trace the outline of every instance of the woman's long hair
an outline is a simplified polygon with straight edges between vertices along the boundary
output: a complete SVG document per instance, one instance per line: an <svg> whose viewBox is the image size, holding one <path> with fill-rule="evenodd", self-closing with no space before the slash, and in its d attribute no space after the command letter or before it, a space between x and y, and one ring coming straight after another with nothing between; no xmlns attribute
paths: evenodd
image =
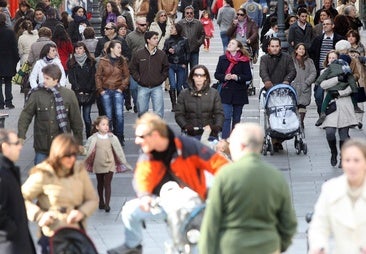
<svg viewBox="0 0 366 254"><path fill-rule="evenodd" d="M111 49L115 47L116 44L120 44L121 46L121 50L122 48L122 43L120 41L116 40L112 40L109 45L106 50L107 54L111 55ZM124 57L121 54L121 56L117 58L119 58L118 65L119 67L123 67L122 66L125 62L126 61Z"/></svg>
<svg viewBox="0 0 366 254"><path fill-rule="evenodd" d="M112 13L116 14L117 18L120 14L121 15L119 11L118 7L115 1L108 1L105 5L105 10L104 14L103 19L106 19L108 16L107 8L107 4L110 3L112 8Z"/></svg>
<svg viewBox="0 0 366 254"><path fill-rule="evenodd" d="M77 62L74 55L75 53L76 48L81 47L83 47L87 56L87 59L89 59L89 63L92 67L95 61L94 57L91 55L84 42L79 41L74 44L74 48L73 53L71 57L68 62L68 66L70 69L74 67L77 63Z"/></svg>
<svg viewBox="0 0 366 254"><path fill-rule="evenodd" d="M237 42L237 43L239 50L243 55L249 57L250 59L250 55L249 53L245 48L242 42L236 39L231 39L234 40Z"/></svg>
<svg viewBox="0 0 366 254"><path fill-rule="evenodd" d="M204 83L205 87L206 85L210 85L211 81L210 75L208 70L206 66L202 65L199 64L199 65L194 66L191 70L188 77L188 81L194 88L194 82L193 78L195 70L198 69L203 69L206 77L206 79Z"/></svg>
<svg viewBox="0 0 366 254"><path fill-rule="evenodd" d="M21 29L28 32L28 34L34 35L33 34L32 29L33 31L33 25L31 21L30 20L26 20L22 22L20 26Z"/></svg>
<svg viewBox="0 0 366 254"><path fill-rule="evenodd" d="M49 53L51 48L56 48L57 51L57 46L53 45L55 44L47 43L49 44L44 45L41 50L40 53L39 59L44 59L42 58L47 57L48 53Z"/></svg>
<svg viewBox="0 0 366 254"><path fill-rule="evenodd" d="M293 54L295 61L299 64L300 68L305 69L305 61L309 58L308 53L308 52L304 43L299 43L295 46ZM296 50L301 46L303 46L305 50L305 52L304 56L303 56L299 59L298 60Z"/></svg>
<svg viewBox="0 0 366 254"><path fill-rule="evenodd" d="M57 44L55 45L60 45L60 43L65 42L71 42L71 40L67 32L62 24L58 24L57 26L56 24L54 31L52 35L52 41L53 41Z"/></svg>

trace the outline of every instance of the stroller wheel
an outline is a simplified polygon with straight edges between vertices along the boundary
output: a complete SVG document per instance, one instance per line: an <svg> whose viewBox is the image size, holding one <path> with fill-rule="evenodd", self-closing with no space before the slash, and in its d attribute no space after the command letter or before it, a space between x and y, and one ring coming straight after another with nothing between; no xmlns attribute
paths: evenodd
<svg viewBox="0 0 366 254"><path fill-rule="evenodd" d="M267 154L268 145L265 143L263 144L262 153L265 157Z"/></svg>
<svg viewBox="0 0 366 254"><path fill-rule="evenodd" d="M270 155L274 155L274 147L272 143L269 143L268 146L269 146L268 149L270 153Z"/></svg>
<svg viewBox="0 0 366 254"><path fill-rule="evenodd" d="M301 149L300 142L296 142L295 149L296 150L296 154L299 155L301 153Z"/></svg>
<svg viewBox="0 0 366 254"><path fill-rule="evenodd" d="M308 151L307 146L307 145L308 144L304 143L302 145L302 150L304 155L306 155Z"/></svg>

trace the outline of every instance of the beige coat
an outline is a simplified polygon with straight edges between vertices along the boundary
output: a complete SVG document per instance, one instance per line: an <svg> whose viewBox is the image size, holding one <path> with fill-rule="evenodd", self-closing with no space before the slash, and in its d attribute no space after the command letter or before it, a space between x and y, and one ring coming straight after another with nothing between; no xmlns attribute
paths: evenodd
<svg viewBox="0 0 366 254"><path fill-rule="evenodd" d="M149 31L154 31L158 33L159 34L158 36L159 40L158 47L161 51L163 49L165 41L170 37L171 27L171 23L168 19L167 21L166 28L166 32L163 38L162 35L162 31L157 22L152 22L150 26Z"/></svg>
<svg viewBox="0 0 366 254"><path fill-rule="evenodd" d="M348 127L354 126L358 124L353 104L350 96L351 92L351 88L349 86L344 90L339 90L340 97L336 101L337 110L331 114L327 115L325 120L321 126L322 128L331 127L339 128ZM338 78L336 77L323 81L320 85L323 89L328 89L334 85L338 82Z"/></svg>
<svg viewBox="0 0 366 254"><path fill-rule="evenodd" d="M324 183L318 200L315 206L315 210L309 230L309 238L310 250L314 250L324 248L326 253L339 254L354 254L361 253L359 248L366 248L366 183L364 183L362 194L353 207L351 200L347 194L348 186L347 180L345 174ZM335 240L334 252L329 252L328 247L330 235L333 235Z"/></svg>
<svg viewBox="0 0 366 254"><path fill-rule="evenodd" d="M18 48L20 59L20 65L23 65L24 62L27 61L31 48L31 45L35 42L36 42L39 37L38 35L38 31L33 29L32 34L29 34L28 31L24 31L23 34L19 37L18 42Z"/></svg>
<svg viewBox="0 0 366 254"><path fill-rule="evenodd" d="M45 236L52 236L57 229L63 226L80 227L77 223L69 225L65 222L70 210L77 209L87 217L91 216L98 206L98 198L89 176L82 163L78 161L74 167L74 173L68 177L61 177L57 176L53 168L47 162L43 162L33 167L28 178L22 186L22 192L26 206L28 219L31 221L39 222L43 214L47 211L53 211L55 219L53 224L40 228ZM36 203L32 202L37 199Z"/></svg>

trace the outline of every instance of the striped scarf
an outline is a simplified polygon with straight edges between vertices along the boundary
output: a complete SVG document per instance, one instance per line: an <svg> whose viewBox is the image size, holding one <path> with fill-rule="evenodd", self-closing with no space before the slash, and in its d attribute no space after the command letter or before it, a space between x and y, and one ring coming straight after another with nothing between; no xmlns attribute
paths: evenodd
<svg viewBox="0 0 366 254"><path fill-rule="evenodd" d="M48 92L52 92L54 96L55 101L56 117L57 122L61 133L66 133L68 132L67 128L68 122L67 113L65 108L63 99L60 93L57 88L61 86L58 84L54 87L49 88L44 86L43 84L39 84L38 86L32 89L31 89L26 98L26 101L28 101L30 95L36 91L41 90L39 89L44 89Z"/></svg>

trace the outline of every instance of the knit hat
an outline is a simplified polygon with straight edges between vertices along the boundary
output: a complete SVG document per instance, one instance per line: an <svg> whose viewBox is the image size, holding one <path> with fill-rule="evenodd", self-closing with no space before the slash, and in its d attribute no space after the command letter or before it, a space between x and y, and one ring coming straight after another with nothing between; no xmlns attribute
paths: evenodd
<svg viewBox="0 0 366 254"><path fill-rule="evenodd" d="M350 42L349 42L346 40L341 40L337 42L335 46L335 50L337 51L348 50L352 47L351 46Z"/></svg>

